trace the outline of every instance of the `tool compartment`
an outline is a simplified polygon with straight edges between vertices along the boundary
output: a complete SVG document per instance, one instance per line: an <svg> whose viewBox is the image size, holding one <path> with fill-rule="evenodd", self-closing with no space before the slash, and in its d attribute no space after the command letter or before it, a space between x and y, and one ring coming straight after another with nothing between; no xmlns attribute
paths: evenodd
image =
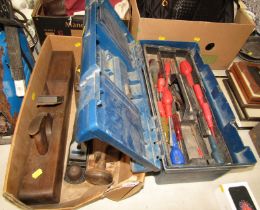
<svg viewBox="0 0 260 210"><path fill-rule="evenodd" d="M250 166L257 162L250 148L244 146L233 124L234 116L208 65L204 65L200 57L197 43L157 41L149 41L135 42L128 31L107 2L87 1L85 31L83 37L83 51L80 84L80 93L77 122L76 134L78 142L87 142L93 139L98 139L116 148L132 158L132 172L158 172L156 179L158 183L202 181L212 180L232 169ZM158 55L161 60L165 59L172 60L171 69L175 68L176 87L185 107L184 112L182 106L178 105L177 114L180 120L183 143L173 142L176 124L172 117L168 117L169 135L165 135L158 105L158 94L149 68L151 59L158 59ZM191 66L194 83L199 85L202 90L203 98L201 107L192 86L188 86L188 80L180 71L179 67L181 60L186 60ZM184 162L173 164L171 153L173 146L183 148L173 154L183 154ZM189 97L184 100L183 91L188 93ZM218 155L212 153L217 147ZM163 100L164 92L160 100L165 104ZM212 121L207 121L209 114ZM196 139L192 142L190 138Z"/></svg>
<svg viewBox="0 0 260 210"><path fill-rule="evenodd" d="M184 93L183 88L188 93L190 88L184 75L179 72L179 68L181 60L185 60L189 62L193 70L194 83L200 84L203 91L205 101L209 103L211 107L214 106L211 110L214 114L213 119L215 134L215 138L217 141L217 145L224 158L224 162L222 163L215 161L211 154L212 152L208 139L208 133L202 135L203 131L201 123L193 121L185 122L185 120L181 122L182 126L182 136L185 142L185 138L191 138L192 136L186 133L193 129L191 127L195 126L201 135L200 140L198 144L204 154L203 159L207 160L203 162L195 159L184 164L177 165L171 164L166 154L162 160L164 168L156 178L156 182L160 184L178 182L188 182L212 180L232 169L238 167L244 167L253 164L254 158L249 148L244 146L235 128L232 124L233 120L233 115L227 102L218 86L216 85L214 76L209 67L201 62L196 46L189 46L181 48L184 43L180 43L166 42L162 43L158 41L142 41L142 45L144 49L144 56L148 67L146 73L146 78L149 88L151 88L150 101L154 104L153 115L157 117L158 125L163 132L163 130L160 118L160 111L156 105L157 92L158 86L154 85L151 69L151 60L158 58L158 51L161 55L161 60L173 60L174 62L172 67L183 80L185 87L181 87L178 85L177 89L181 89L180 94ZM193 105L193 109L190 114L198 112L199 108L195 98L192 98ZM165 135L161 135L162 142L166 142ZM232 145L231 141L236 141L236 145L234 148ZM187 118L184 113L181 118ZM208 95L209 92L213 93Z"/></svg>

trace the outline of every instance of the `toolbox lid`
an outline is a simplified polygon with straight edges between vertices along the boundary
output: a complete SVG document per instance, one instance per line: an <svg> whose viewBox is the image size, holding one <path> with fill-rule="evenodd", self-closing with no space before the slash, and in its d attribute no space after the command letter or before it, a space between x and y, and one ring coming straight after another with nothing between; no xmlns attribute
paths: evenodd
<svg viewBox="0 0 260 210"><path fill-rule="evenodd" d="M132 158L133 162L132 167L133 172L159 171L161 167L160 155L160 149L157 140L157 133L154 121L151 115L146 88L141 68L145 68L141 49L140 45L136 44L128 30L107 1L90 1L86 0L86 13L85 28L83 36L83 46L80 83L80 96L78 106L76 136L77 142L85 142L95 138L105 142L113 146Z"/></svg>

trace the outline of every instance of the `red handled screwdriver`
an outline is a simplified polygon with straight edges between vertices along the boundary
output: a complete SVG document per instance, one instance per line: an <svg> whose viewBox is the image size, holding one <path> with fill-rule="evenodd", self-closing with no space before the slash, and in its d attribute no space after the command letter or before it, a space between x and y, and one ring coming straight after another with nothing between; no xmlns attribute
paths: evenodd
<svg viewBox="0 0 260 210"><path fill-rule="evenodd" d="M188 61L186 60L184 60L180 62L180 70L181 74L183 74L186 78L189 85L189 86L193 87L194 83L192 76L192 68Z"/></svg>
<svg viewBox="0 0 260 210"><path fill-rule="evenodd" d="M194 84L194 82L191 74L192 70L192 68L188 61L187 60L183 60L180 64L180 70L183 75L185 75L190 86L193 87L194 92L203 112L203 114L210 130L213 136L215 136L214 129L213 119L212 114L210 110L209 105L207 102L204 102L204 96L202 92L201 86L198 84Z"/></svg>
<svg viewBox="0 0 260 210"><path fill-rule="evenodd" d="M168 122L170 134L169 133L170 137L169 135L170 140L170 144L172 147L173 143L171 133L171 124L172 110L172 106L173 98L171 93L168 88L165 88L163 92L162 98L162 102L165 112L167 118L168 116Z"/></svg>
<svg viewBox="0 0 260 210"><path fill-rule="evenodd" d="M185 163L185 159L183 154L179 147L174 129L174 126L172 122L172 106L173 98L171 92L166 88L163 93L162 99L162 103L164 107L165 113L168 118L169 130L170 145L172 146L172 149L170 153L171 160L173 164L183 164Z"/></svg>
<svg viewBox="0 0 260 210"><path fill-rule="evenodd" d="M183 140L182 139L181 127L178 114L176 113L173 114L172 112L173 102L173 97L171 91L169 89L165 89L163 93L162 102L162 103L164 107L165 113L168 118L169 122L169 128L172 129L174 128L175 134L178 140L179 141Z"/></svg>
<svg viewBox="0 0 260 210"><path fill-rule="evenodd" d="M214 127L212 117L211 111L208 103L204 102L202 105L202 109L206 120L209 128L211 132L211 135L208 136L209 143L211 148L211 155L218 164L223 164L225 163L225 159L223 154L219 148L214 137L215 135L213 127Z"/></svg>
<svg viewBox="0 0 260 210"><path fill-rule="evenodd" d="M176 137L179 143L179 146L182 150L182 146L181 141L183 140L179 116L176 112L176 107L174 103L173 104L174 99L172 93L169 91L167 91L166 94L166 96L170 98L171 102L172 112L172 119L173 125L175 132ZM171 75L171 66L172 64L170 60L166 60L164 63L164 69L166 78L169 78L165 80L170 82L169 79Z"/></svg>
<svg viewBox="0 0 260 210"><path fill-rule="evenodd" d="M202 90L199 84L195 84L193 87L196 97L200 105L203 112L203 114L211 133L208 137L209 142L211 149L211 155L218 164L223 164L225 161L223 153L220 150L216 142L214 130L213 117L208 103L206 102L204 102L204 98L203 95Z"/></svg>
<svg viewBox="0 0 260 210"><path fill-rule="evenodd" d="M222 164L225 162L223 154L218 147L218 146L216 143L214 128L213 117L211 112L210 107L208 103L204 101L204 96L200 85L198 84L194 84L193 87L194 92L202 110L203 114L211 133L208 137L208 138L212 152L211 151L211 155L217 163ZM186 77L189 84L190 85L194 83L192 79L191 73L192 69L188 62L183 61L182 66L182 71L183 73Z"/></svg>
<svg viewBox="0 0 260 210"><path fill-rule="evenodd" d="M213 117L208 103L204 101L204 96L200 85L199 84L195 84L193 87L193 89L195 93L197 99L203 112L204 117L210 130L212 135L215 136L214 129Z"/></svg>

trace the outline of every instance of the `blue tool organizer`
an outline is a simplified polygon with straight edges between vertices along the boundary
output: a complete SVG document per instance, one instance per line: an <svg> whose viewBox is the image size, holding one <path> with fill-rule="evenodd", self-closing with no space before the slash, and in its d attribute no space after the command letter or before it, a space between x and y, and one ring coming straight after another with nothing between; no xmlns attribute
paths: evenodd
<svg viewBox="0 0 260 210"><path fill-rule="evenodd" d="M109 144L131 157L133 161L132 168L133 172L161 171L162 166L161 159L164 154L163 148L160 142L160 135L155 125L155 120L152 114L143 73L144 69L146 68L140 43L135 42L126 27L116 14L113 9L107 1L87 1L85 27L83 38L83 48L80 83L80 96L77 114L77 119L76 138L78 142L85 142L96 138ZM142 41L141 44L161 45L190 50L193 52L195 62L200 72L203 83L207 92L207 98L209 101L218 125L223 135L234 162L234 164L253 164L257 161L249 148L244 146L235 128L232 124L234 117L232 112L227 102L219 88L212 72L208 66L204 65L199 55L199 49L197 43L179 42L155 41Z"/></svg>

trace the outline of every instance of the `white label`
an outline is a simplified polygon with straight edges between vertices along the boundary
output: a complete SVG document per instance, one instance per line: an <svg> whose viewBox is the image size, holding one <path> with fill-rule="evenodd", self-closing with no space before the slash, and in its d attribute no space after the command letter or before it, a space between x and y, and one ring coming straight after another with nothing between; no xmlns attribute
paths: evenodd
<svg viewBox="0 0 260 210"><path fill-rule="evenodd" d="M25 85L25 81L23 80L15 80L14 82L15 86L16 94L18 97L21 97L25 95L26 86Z"/></svg>
<svg viewBox="0 0 260 210"><path fill-rule="evenodd" d="M85 10L82 11L74 12L73 15L85 15Z"/></svg>
<svg viewBox="0 0 260 210"><path fill-rule="evenodd" d="M128 182L123 184L122 187L134 187L138 185L140 183L137 181L133 181L135 182Z"/></svg>

